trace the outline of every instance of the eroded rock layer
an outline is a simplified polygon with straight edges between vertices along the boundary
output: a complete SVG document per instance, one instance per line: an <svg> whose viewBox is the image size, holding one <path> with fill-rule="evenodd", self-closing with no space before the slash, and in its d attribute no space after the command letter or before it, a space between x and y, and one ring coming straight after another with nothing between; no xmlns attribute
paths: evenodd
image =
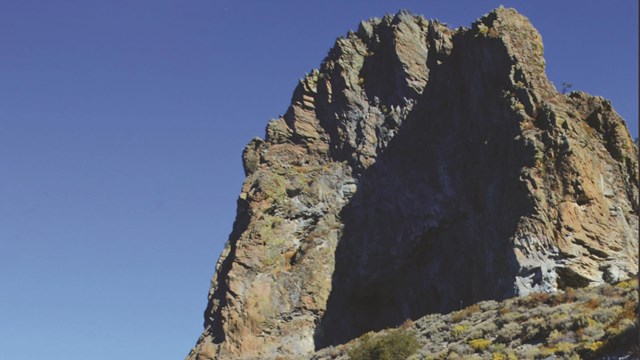
<svg viewBox="0 0 640 360"><path fill-rule="evenodd" d="M247 177L238 201L237 218L225 249L218 262L205 313L205 330L187 359L237 359L300 358L322 347L346 342L370 330L380 330L429 313L455 310L478 301L618 281L638 272L638 153L624 122L606 99L579 92L561 95L546 78L541 37L527 19L511 9L499 8L480 19L469 28L449 29L446 25L404 12L361 23L357 30L338 40L320 67L300 81L285 115L268 123L265 140L254 138L242 154Z"/></svg>

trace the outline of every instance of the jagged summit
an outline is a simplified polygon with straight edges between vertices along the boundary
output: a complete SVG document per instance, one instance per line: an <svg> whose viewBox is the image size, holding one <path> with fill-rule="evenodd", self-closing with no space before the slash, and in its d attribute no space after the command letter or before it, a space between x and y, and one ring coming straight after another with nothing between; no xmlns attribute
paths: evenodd
<svg viewBox="0 0 640 360"><path fill-rule="evenodd" d="M449 29L444 24L405 12L360 23L358 30L338 39L321 65L298 83L286 114L268 123L265 140L254 138L241 155L247 177L238 200L237 216L231 235L217 265L205 314L205 330L188 359L230 359L303 358L317 349L345 342L367 331L383 329L431 313L452 311L479 301L618 281L638 272L638 153L624 122L605 99L578 92L561 95L546 78L541 37L527 19L512 9L498 8L472 24L470 28Z"/></svg>

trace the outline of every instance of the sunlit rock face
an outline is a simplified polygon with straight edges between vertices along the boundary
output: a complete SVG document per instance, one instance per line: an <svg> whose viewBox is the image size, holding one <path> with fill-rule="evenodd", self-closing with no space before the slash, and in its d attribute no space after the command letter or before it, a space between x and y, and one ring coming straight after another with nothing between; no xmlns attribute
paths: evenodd
<svg viewBox="0 0 640 360"><path fill-rule="evenodd" d="M394 326L429 313L451 311L479 301L618 281L638 272L638 153L624 122L605 99L578 92L561 95L546 78L541 37L525 17L510 9L498 8L468 27L451 30L444 24L404 12L360 23L358 30L338 39L321 66L300 80L286 114L268 123L265 139L253 139L242 154L247 179L238 200L237 217L225 249L216 266L205 314L205 330L187 359L239 359L302 358L321 348L349 341L368 331Z"/></svg>

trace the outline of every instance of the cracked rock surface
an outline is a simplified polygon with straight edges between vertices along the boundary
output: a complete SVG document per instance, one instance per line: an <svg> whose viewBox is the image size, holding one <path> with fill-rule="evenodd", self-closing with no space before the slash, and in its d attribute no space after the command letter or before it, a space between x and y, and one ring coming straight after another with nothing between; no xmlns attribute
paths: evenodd
<svg viewBox="0 0 640 360"><path fill-rule="evenodd" d="M268 123L265 139L254 138L241 155L247 177L238 200L236 221L212 280L203 333L187 359L293 359L309 357L315 350L349 341L366 332L391 327L431 313L454 311L480 301L621 281L638 272L638 151L623 121L606 99L580 92L561 95L546 77L541 37L527 19L512 9L498 8L466 28L450 29L444 24L404 12L362 22L356 30L337 40L320 67L300 80L286 114Z"/></svg>

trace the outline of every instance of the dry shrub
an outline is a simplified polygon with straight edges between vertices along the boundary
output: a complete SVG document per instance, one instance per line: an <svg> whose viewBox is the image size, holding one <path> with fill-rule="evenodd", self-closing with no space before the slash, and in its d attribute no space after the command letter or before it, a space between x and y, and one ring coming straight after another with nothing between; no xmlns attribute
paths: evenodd
<svg viewBox="0 0 640 360"><path fill-rule="evenodd" d="M509 307L504 305L498 309L498 313L499 315L503 315L512 311L513 310Z"/></svg>
<svg viewBox="0 0 640 360"><path fill-rule="evenodd" d="M473 349L470 346L463 342L459 342L461 343L455 343L451 345L450 345L449 349L459 355L468 355L472 353L473 353Z"/></svg>
<svg viewBox="0 0 640 360"><path fill-rule="evenodd" d="M617 287L625 289L632 288L637 288L638 286L638 279L636 278L631 278L631 279L620 282L617 284L616 285Z"/></svg>
<svg viewBox="0 0 640 360"><path fill-rule="evenodd" d="M480 330L481 330L484 336L495 336L496 332L498 331L498 327L495 322L494 320L489 320L481 323L474 327L475 329Z"/></svg>
<svg viewBox="0 0 640 360"><path fill-rule="evenodd" d="M623 319L635 320L638 313L638 305L636 301L631 299L626 301L622 308L622 311L619 311L608 326L608 328L617 328Z"/></svg>
<svg viewBox="0 0 640 360"><path fill-rule="evenodd" d="M571 329L574 321L573 317L568 314L564 312L559 312L552 314L547 318L548 324L549 322L550 327L564 330Z"/></svg>
<svg viewBox="0 0 640 360"><path fill-rule="evenodd" d="M589 309L595 309L599 306L601 302L599 299L595 298L591 298L590 300L585 303L585 307Z"/></svg>
<svg viewBox="0 0 640 360"><path fill-rule="evenodd" d="M485 350L492 344L492 340L486 339L474 339L469 341L469 345L477 352L481 352Z"/></svg>
<svg viewBox="0 0 640 360"><path fill-rule="evenodd" d="M408 318L407 318L400 327L403 329L408 329L414 326L414 321L412 319Z"/></svg>
<svg viewBox="0 0 640 360"><path fill-rule="evenodd" d="M551 332L547 337L547 343L552 345L557 343L561 341L564 337L564 334L555 329L551 331Z"/></svg>
<svg viewBox="0 0 640 360"><path fill-rule="evenodd" d="M616 319L625 317L623 313L624 311L623 307L619 305L611 305L606 307L600 307L592 311L591 316L594 321L602 324L606 324L616 320Z"/></svg>
<svg viewBox="0 0 640 360"><path fill-rule="evenodd" d="M551 297L548 293L540 292L538 293L533 293L521 299L520 298L519 305L521 306L530 307L534 307L539 305L548 303Z"/></svg>
<svg viewBox="0 0 640 360"><path fill-rule="evenodd" d="M478 304L474 304L470 306L455 313L451 316L452 321L456 323L459 322L473 314L476 313L480 312L481 310Z"/></svg>
<svg viewBox="0 0 640 360"><path fill-rule="evenodd" d="M529 346L519 351L519 358L524 359L535 359L540 357L541 353L540 354L540 349L536 346Z"/></svg>
<svg viewBox="0 0 640 360"><path fill-rule="evenodd" d="M504 325L498 332L498 340L502 342L510 342L514 339L520 336L522 332L522 327L519 323L513 322L515 323L509 323Z"/></svg>
<svg viewBox="0 0 640 360"><path fill-rule="evenodd" d="M636 319L636 317L638 313L638 303L632 300L627 300L624 305L623 308L623 317L629 319Z"/></svg>
<svg viewBox="0 0 640 360"><path fill-rule="evenodd" d="M362 337L360 343L351 350L348 353L351 360L403 360L415 353L420 347L414 332L401 329L395 329L374 337L367 333Z"/></svg>
<svg viewBox="0 0 640 360"><path fill-rule="evenodd" d="M630 319L623 319L619 321L619 322L612 326L609 326L606 331L607 333L610 337L614 337L619 335L623 333L629 329L633 329L636 325L634 321Z"/></svg>
<svg viewBox="0 0 640 360"><path fill-rule="evenodd" d="M598 339L604 336L605 335L605 331L604 330L600 325L601 324L597 324L593 326L589 326L585 328L584 329L583 335L584 335L583 339Z"/></svg>
<svg viewBox="0 0 640 360"><path fill-rule="evenodd" d="M592 352L595 352L599 350L604 344L602 341L597 341L590 343L588 347Z"/></svg>
<svg viewBox="0 0 640 360"><path fill-rule="evenodd" d="M538 317L534 317L529 319L522 324L523 330L521 337L522 341L532 340L538 337L543 336L545 337L549 330L549 325L546 319Z"/></svg>
<svg viewBox="0 0 640 360"><path fill-rule="evenodd" d="M544 347L540 349L543 356L564 355L566 356L572 354L573 351L578 345L566 342L560 342L550 347Z"/></svg>
<svg viewBox="0 0 640 360"><path fill-rule="evenodd" d="M516 322L520 323L524 321L528 318L525 314L518 312L507 312L503 314L502 314L499 319L502 323L509 323Z"/></svg>
<svg viewBox="0 0 640 360"><path fill-rule="evenodd" d="M572 302L576 300L577 295L575 289L571 288L566 288L563 293L559 293L552 297L550 303L555 306L556 305Z"/></svg>
<svg viewBox="0 0 640 360"><path fill-rule="evenodd" d="M620 295L620 290L617 288L608 284L606 284L600 291L601 294L606 297L619 297Z"/></svg>
<svg viewBox="0 0 640 360"><path fill-rule="evenodd" d="M451 331L452 336L459 338L468 330L468 326L466 325L455 325Z"/></svg>

